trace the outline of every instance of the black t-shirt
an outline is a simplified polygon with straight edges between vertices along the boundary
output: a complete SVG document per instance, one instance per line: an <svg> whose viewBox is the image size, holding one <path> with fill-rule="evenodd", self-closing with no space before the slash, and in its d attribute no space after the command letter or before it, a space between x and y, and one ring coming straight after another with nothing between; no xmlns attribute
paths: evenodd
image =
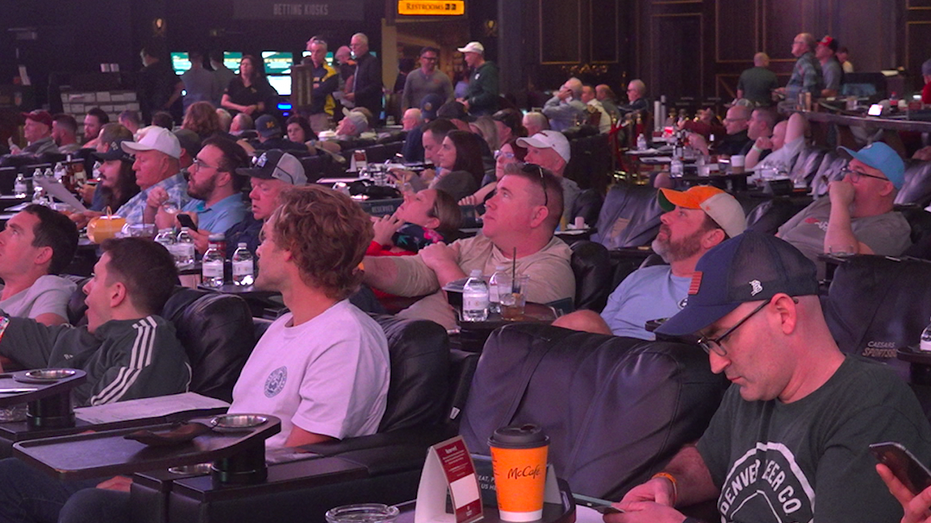
<svg viewBox="0 0 931 523"><path fill-rule="evenodd" d="M731 386L707 430L698 442L697 448L710 472L714 484L722 490L717 504L724 521L763 523L778 522L872 523L898 521L903 512L874 470L876 461L869 452L868 444L891 441L905 445L924 463L931 463L931 431L914 394L897 375L886 366L849 354L836 372L824 385L800 400L787 404L775 400L749 402L741 399L738 386Z"/></svg>
<svg viewBox="0 0 931 523"><path fill-rule="evenodd" d="M231 103L248 106L260 103L264 103L266 107L264 112L268 112L272 107L268 104L272 103L277 94L264 78L256 78L249 87L245 86L241 76L237 76L232 79L227 87L225 94L229 95ZM254 113L250 116L257 117L260 113Z"/></svg>

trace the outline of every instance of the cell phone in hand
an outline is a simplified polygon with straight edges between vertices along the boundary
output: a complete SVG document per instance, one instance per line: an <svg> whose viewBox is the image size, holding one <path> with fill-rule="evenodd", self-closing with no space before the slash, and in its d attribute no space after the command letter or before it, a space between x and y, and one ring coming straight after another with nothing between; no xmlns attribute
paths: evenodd
<svg viewBox="0 0 931 523"><path fill-rule="evenodd" d="M613 506L611 501L578 494L573 494L573 497L577 505L588 507L604 515L616 513L623 513L624 511Z"/></svg>
<svg viewBox="0 0 931 523"><path fill-rule="evenodd" d="M187 227L192 231L197 232L198 228L194 222L190 215L184 214L178 214L177 218L182 227Z"/></svg>
<svg viewBox="0 0 931 523"><path fill-rule="evenodd" d="M899 481L915 495L919 494L931 485L931 471L923 464L908 450L901 444L894 442L885 442L870 445L870 451L879 462L887 466Z"/></svg>

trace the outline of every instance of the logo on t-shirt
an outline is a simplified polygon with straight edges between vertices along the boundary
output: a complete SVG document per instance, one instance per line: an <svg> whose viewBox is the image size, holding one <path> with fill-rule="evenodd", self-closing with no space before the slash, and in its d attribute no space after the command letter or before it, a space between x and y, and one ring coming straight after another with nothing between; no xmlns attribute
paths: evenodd
<svg viewBox="0 0 931 523"><path fill-rule="evenodd" d="M287 366L282 366L272 371L269 375L265 383L264 392L265 396L269 398L274 397L282 391L287 381Z"/></svg>
<svg viewBox="0 0 931 523"><path fill-rule="evenodd" d="M749 449L742 457L735 461L724 482L718 502L719 511L727 521L789 522L810 522L813 517L814 491L804 472L797 463L794 454L784 444L772 442L757 442L754 448Z"/></svg>

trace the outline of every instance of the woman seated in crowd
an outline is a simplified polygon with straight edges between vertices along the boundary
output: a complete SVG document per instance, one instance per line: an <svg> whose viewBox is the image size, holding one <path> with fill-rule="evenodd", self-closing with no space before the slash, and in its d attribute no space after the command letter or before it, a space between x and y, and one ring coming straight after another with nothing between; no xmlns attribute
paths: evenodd
<svg viewBox="0 0 931 523"><path fill-rule="evenodd" d="M505 173L506 166L512 164L519 164L523 162L527 152L526 148L516 146L512 143L505 143L495 154L496 165L495 174L496 180L486 184L473 194L460 199L459 205L477 205L481 204L493 195L497 182Z"/></svg>
<svg viewBox="0 0 931 523"><path fill-rule="evenodd" d="M443 190L427 189L415 193L409 192L404 194L404 201L394 214L380 218L372 217L375 234L366 254L370 256L403 256L416 254L422 247L439 242L449 242L455 239L461 220L460 209L453 197Z"/></svg>
<svg viewBox="0 0 931 523"><path fill-rule="evenodd" d="M482 138L473 133L465 131L450 131L444 139L437 154L437 164L441 169L430 183L429 187L446 191L457 201L477 191L484 176L484 169L482 161L480 141Z"/></svg>
<svg viewBox="0 0 931 523"><path fill-rule="evenodd" d="M209 102L203 101L192 103L187 109L181 127L197 134L202 141L221 131L219 118L216 112L216 108Z"/></svg>

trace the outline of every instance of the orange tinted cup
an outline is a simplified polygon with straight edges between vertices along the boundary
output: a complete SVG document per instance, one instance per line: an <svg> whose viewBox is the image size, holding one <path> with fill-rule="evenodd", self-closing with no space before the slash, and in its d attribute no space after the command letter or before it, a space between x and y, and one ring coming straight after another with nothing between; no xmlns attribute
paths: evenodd
<svg viewBox="0 0 931 523"><path fill-rule="evenodd" d="M498 501L499 517L502 521L517 522L528 522L542 519L542 514L549 439L534 424L500 428L489 440Z"/></svg>

